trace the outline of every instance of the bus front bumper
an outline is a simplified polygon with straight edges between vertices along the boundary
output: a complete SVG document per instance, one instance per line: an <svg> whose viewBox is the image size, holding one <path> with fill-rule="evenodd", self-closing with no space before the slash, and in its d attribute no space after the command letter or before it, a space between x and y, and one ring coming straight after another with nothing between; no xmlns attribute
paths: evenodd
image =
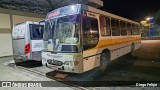
<svg viewBox="0 0 160 90"><path fill-rule="evenodd" d="M64 61L66 62L51 60L43 60L42 58L42 62L43 66L45 66L54 70L64 72L77 73L82 73L82 70L79 62L77 61Z"/></svg>

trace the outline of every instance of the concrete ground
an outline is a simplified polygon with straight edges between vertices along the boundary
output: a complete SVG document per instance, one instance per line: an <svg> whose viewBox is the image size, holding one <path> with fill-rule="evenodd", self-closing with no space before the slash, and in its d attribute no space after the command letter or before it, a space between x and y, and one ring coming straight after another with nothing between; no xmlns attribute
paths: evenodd
<svg viewBox="0 0 160 90"><path fill-rule="evenodd" d="M27 71L21 69L10 67L3 64L6 63L8 61L13 60L13 58L11 57L3 57L5 58L0 58L0 81L54 81L55 87L49 88L24 88L22 89L24 90L28 89L33 90L45 90L43 89L47 90L45 89L50 90L74 90L74 88L70 88L68 85L58 82L55 81L55 80L47 78L47 77L40 75ZM0 90L21 90L22 88L11 88L5 87L7 88L0 88ZM60 83L63 86L65 87L56 87L56 85L59 85Z"/></svg>

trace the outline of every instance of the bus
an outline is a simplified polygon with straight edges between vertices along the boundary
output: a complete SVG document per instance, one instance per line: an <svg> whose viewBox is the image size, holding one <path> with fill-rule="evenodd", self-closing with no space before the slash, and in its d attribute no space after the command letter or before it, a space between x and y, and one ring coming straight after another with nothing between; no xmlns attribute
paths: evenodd
<svg viewBox="0 0 160 90"><path fill-rule="evenodd" d="M129 53L133 53L133 51L139 48L141 44L140 25L140 24L134 21L115 15L86 5L79 4L75 4L56 9L48 13L45 20L45 27L43 41L42 60L42 64L45 66L57 71L73 73L83 73L92 69L97 68L101 71L105 71L109 63L113 60Z"/></svg>
<svg viewBox="0 0 160 90"><path fill-rule="evenodd" d="M44 28L44 24L41 24L40 26L39 22L26 21L26 22L19 23L14 25L13 27L12 34L13 49L14 59L16 64L20 62L32 60L40 61L42 60L41 53L43 41L42 39L43 35Z"/></svg>

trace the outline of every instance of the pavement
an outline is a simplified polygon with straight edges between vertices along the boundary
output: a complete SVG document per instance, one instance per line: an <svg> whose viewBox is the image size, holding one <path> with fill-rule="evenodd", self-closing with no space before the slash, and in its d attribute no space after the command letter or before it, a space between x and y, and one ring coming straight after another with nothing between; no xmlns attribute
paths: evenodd
<svg viewBox="0 0 160 90"><path fill-rule="evenodd" d="M14 59L11 57L3 57L5 58L0 58L0 81L53 81L55 85L53 87L41 88L23 88L23 90L28 90L26 89L33 90L45 90L43 89L47 90L45 89L50 90L73 90L75 89L65 84L58 82L54 81L56 80L50 79L48 78L42 75L41 75L28 71L17 68L10 67L5 65L7 61L8 63L11 59L12 60ZM3 88L1 86L0 90L22 90L22 88L11 88L9 87ZM61 85L61 87L57 87L57 85Z"/></svg>

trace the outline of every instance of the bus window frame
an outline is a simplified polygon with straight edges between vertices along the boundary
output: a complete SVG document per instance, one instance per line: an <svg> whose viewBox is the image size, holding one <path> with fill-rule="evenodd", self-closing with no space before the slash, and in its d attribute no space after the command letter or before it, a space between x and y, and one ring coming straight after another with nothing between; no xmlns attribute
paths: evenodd
<svg viewBox="0 0 160 90"><path fill-rule="evenodd" d="M43 25L35 24L29 24L29 28L30 38L32 40L42 40L43 38L44 29L45 29ZM35 28L35 27L39 29L40 29L39 27L41 27L42 30L43 27L42 34L42 38L41 39L39 38L34 38L33 35L33 30L31 30Z"/></svg>
<svg viewBox="0 0 160 90"><path fill-rule="evenodd" d="M127 36L131 36L132 34L132 23L131 22L127 22ZM130 31L130 34L128 34L128 31ZM130 23L130 27L128 27L129 25Z"/></svg>
<svg viewBox="0 0 160 90"><path fill-rule="evenodd" d="M127 29L127 21L121 20L120 21L120 36L128 36ZM125 30L126 32L126 34L124 35L122 34L122 30ZM122 29L121 23L122 21L124 25L125 23L125 25Z"/></svg>
<svg viewBox="0 0 160 90"><path fill-rule="evenodd" d="M120 29L120 20L115 18L111 18L111 36L114 36L115 37L115 36L121 36L121 29ZM112 27L112 20L118 21L117 22L115 22L115 24L118 22L118 27L114 27L114 28L116 28L119 32L118 32L118 35L113 35L113 29L112 29L113 27ZM117 26L117 25L116 26Z"/></svg>
<svg viewBox="0 0 160 90"><path fill-rule="evenodd" d="M99 27L99 23L98 18L94 17L91 17L86 15L82 15L81 24L81 30L82 44L82 51L86 51L90 49L94 48L98 45L100 36ZM98 39L96 40L98 40L96 44L93 46L95 47L91 46L90 48L84 49L84 37L83 36L84 32L83 28L85 28L83 26L84 18L90 18L98 20L97 21L97 31L98 37L97 35ZM87 12L89 12L88 10Z"/></svg>
<svg viewBox="0 0 160 90"><path fill-rule="evenodd" d="M109 16L99 15L99 20L100 30L100 34L99 32L100 36L104 37L111 36L112 36L111 30L112 32L111 25L111 18ZM100 18L103 17L105 18L105 21L107 21L108 18L109 22L109 26L108 24L109 28L108 26L109 30L109 34L107 34L107 22L106 22L106 26L101 26L101 23ZM106 35L102 35L101 31L101 27L106 27L106 31L105 29L106 32Z"/></svg>

